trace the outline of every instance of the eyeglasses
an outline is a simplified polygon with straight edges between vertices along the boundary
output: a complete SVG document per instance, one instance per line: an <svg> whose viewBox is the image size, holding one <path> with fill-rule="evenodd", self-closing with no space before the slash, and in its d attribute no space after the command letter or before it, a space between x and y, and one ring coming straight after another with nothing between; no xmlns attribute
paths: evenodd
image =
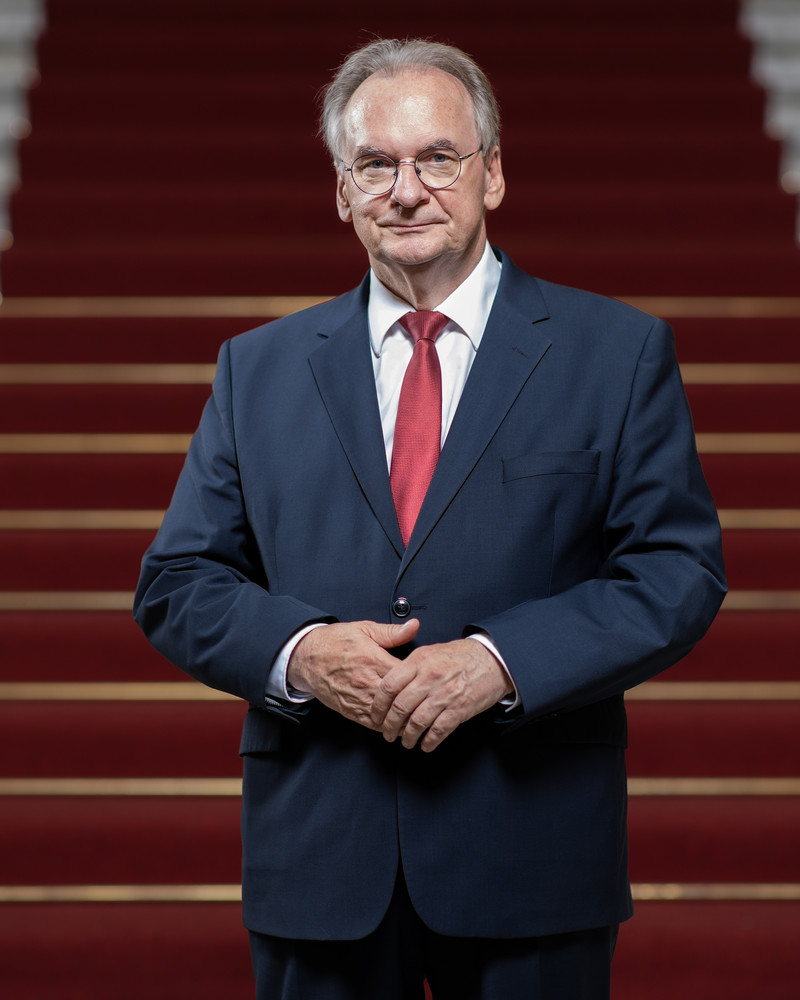
<svg viewBox="0 0 800 1000"><path fill-rule="evenodd" d="M398 161L382 153L368 153L356 158L350 166L344 168L351 176L357 187L366 194L375 196L388 193L394 186L398 177L400 164L413 164L417 176L422 184L429 189L438 190L452 186L459 178L463 161L482 151L482 146L471 153L461 156L453 148L444 146L427 149L418 154L414 160L406 159Z"/></svg>

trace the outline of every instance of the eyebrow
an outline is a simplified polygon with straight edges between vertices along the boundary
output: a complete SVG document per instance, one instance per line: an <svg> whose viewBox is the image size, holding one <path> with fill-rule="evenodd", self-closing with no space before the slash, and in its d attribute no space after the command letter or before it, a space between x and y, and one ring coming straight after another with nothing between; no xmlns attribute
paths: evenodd
<svg viewBox="0 0 800 1000"><path fill-rule="evenodd" d="M438 138L423 145L418 151L417 155L431 149L443 147L456 148L454 142L448 138ZM376 146L359 146L356 150L356 157L369 154L380 154L386 156L390 155L383 149Z"/></svg>

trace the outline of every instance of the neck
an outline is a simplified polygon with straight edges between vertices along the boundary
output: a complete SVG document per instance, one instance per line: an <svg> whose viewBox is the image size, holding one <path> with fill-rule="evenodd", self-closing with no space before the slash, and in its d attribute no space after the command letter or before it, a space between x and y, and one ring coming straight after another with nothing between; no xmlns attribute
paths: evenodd
<svg viewBox="0 0 800 1000"><path fill-rule="evenodd" d="M370 264L377 277L392 293L409 304L416 310L432 310L442 303L472 272L479 262L483 253L485 240L475 250L451 263L438 259L420 264L396 266L370 258Z"/></svg>

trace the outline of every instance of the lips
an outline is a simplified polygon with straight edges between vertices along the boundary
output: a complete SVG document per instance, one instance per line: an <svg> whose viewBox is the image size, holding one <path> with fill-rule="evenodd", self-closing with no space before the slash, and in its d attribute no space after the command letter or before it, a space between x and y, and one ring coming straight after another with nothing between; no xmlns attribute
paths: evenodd
<svg viewBox="0 0 800 1000"><path fill-rule="evenodd" d="M393 230L405 231L422 230L436 224L435 222L430 222L408 223L406 224L394 222L389 222L380 224L382 228L385 228Z"/></svg>

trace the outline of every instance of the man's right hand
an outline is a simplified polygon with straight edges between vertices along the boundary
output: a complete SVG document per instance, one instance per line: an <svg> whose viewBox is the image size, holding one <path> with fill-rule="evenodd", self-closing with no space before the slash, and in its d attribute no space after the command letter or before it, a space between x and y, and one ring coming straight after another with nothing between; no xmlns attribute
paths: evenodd
<svg viewBox="0 0 800 1000"><path fill-rule="evenodd" d="M410 619L401 625L383 624L370 621L336 623L313 629L303 637L292 652L287 669L287 682L298 690L309 693L334 711L370 729L375 729L371 716L374 698L381 680L398 661L387 651L412 641L418 632L420 623L417 619Z"/></svg>

